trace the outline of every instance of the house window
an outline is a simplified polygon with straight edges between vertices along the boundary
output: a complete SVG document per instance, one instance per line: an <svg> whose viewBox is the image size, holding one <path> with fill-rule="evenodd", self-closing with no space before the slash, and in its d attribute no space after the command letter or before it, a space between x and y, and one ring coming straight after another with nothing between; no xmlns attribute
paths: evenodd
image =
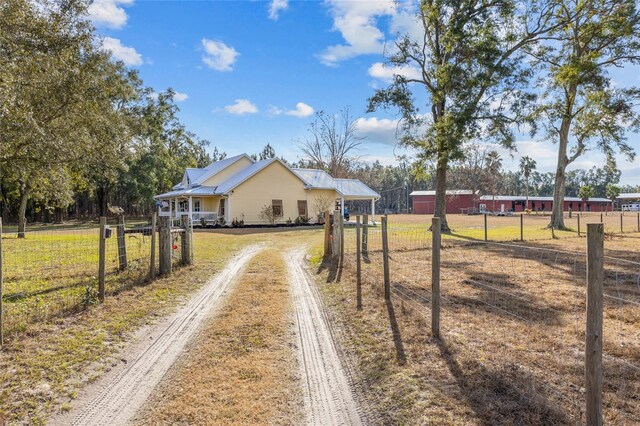
<svg viewBox="0 0 640 426"><path fill-rule="evenodd" d="M200 212L201 210L201 203L200 199L194 199L193 202L193 211L196 212Z"/></svg>
<svg viewBox="0 0 640 426"><path fill-rule="evenodd" d="M283 205L282 200L272 200L272 210L274 217L282 217L283 215Z"/></svg>
<svg viewBox="0 0 640 426"><path fill-rule="evenodd" d="M188 201L184 200L180 200L179 203L179 212L187 212L188 210Z"/></svg>
<svg viewBox="0 0 640 426"><path fill-rule="evenodd" d="M219 209L219 216L220 216L224 217L226 214L226 198L225 200L224 198L220 200Z"/></svg>
<svg viewBox="0 0 640 426"><path fill-rule="evenodd" d="M298 200L298 216L306 217L308 216L307 211L307 201L305 200Z"/></svg>

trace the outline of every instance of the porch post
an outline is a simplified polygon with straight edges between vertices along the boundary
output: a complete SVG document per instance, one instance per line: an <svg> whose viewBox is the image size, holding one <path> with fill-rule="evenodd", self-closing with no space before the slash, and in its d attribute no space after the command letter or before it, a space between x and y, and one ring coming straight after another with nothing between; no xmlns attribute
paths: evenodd
<svg viewBox="0 0 640 426"><path fill-rule="evenodd" d="M172 221L173 217L173 203L172 198L169 198L169 217Z"/></svg>
<svg viewBox="0 0 640 426"><path fill-rule="evenodd" d="M375 199L372 198L371 201L371 218L372 222L375 222Z"/></svg>
<svg viewBox="0 0 640 426"><path fill-rule="evenodd" d="M341 198L341 211L343 218L344 216L345 210L344 199L345 198Z"/></svg>
<svg viewBox="0 0 640 426"><path fill-rule="evenodd" d="M225 219L227 226L230 226L231 222L231 217L230 198L230 193L227 197L226 209L226 213L225 211L227 217Z"/></svg>
<svg viewBox="0 0 640 426"><path fill-rule="evenodd" d="M192 196L189 196L189 222L192 223Z"/></svg>

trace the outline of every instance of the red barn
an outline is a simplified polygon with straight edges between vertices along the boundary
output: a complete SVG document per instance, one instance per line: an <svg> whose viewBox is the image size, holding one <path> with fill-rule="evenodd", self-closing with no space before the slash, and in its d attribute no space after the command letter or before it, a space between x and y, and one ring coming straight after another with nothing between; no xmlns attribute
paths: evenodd
<svg viewBox="0 0 640 426"><path fill-rule="evenodd" d="M472 190L446 190L446 214L452 214L461 213L465 210L474 207L474 198ZM432 191L413 191L410 195L412 198L413 214L433 214L435 207L435 191L431 190Z"/></svg>
<svg viewBox="0 0 640 426"><path fill-rule="evenodd" d="M525 210L526 196L483 195L480 199L478 207L480 211L513 212L521 212ZM583 211L602 212L611 210L611 200L604 198L591 198L587 200L583 200L577 197L564 197L563 211ZM528 208L533 211L547 212L551 212L553 208L553 197L544 197L530 196L528 199Z"/></svg>

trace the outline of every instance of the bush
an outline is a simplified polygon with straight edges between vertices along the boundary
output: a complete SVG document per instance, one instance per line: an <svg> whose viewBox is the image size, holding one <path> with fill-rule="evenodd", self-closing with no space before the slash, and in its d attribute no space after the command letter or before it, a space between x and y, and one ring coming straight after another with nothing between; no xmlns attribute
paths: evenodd
<svg viewBox="0 0 640 426"><path fill-rule="evenodd" d="M263 221L272 226L275 225L276 217L273 212L273 209L271 204L263 206L258 215L259 219Z"/></svg>
<svg viewBox="0 0 640 426"><path fill-rule="evenodd" d="M297 225L308 225L311 219L305 216L300 216L296 218L295 223Z"/></svg>
<svg viewBox="0 0 640 426"><path fill-rule="evenodd" d="M244 220L243 218L239 220L237 219L239 218L234 218L232 222L232 226L235 227L244 227Z"/></svg>
<svg viewBox="0 0 640 426"><path fill-rule="evenodd" d="M207 223L205 218L203 216L201 219L200 217L200 222L202 227L206 227Z"/></svg>
<svg viewBox="0 0 640 426"><path fill-rule="evenodd" d="M221 227L226 225L226 221L224 217L218 217L217 222L218 225L221 226Z"/></svg>

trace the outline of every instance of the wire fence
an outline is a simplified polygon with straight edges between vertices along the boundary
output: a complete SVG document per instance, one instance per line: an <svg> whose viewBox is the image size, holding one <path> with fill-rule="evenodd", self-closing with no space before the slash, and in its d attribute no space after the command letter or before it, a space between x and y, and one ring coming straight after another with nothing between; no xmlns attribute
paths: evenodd
<svg viewBox="0 0 640 426"><path fill-rule="evenodd" d="M479 215L451 214L447 215L447 221L452 233L442 236L446 239L452 238L495 241L530 241L569 238L585 236L588 223L604 223L606 233L615 235L640 236L640 212L580 212L571 214L565 213L564 218L565 229L553 229L549 226L551 217L547 214L517 214L500 216L496 215ZM400 215L389 217L395 220L389 224L389 229L424 229L430 226L431 216L423 215Z"/></svg>
<svg viewBox="0 0 640 426"><path fill-rule="evenodd" d="M88 306L99 302L99 264L100 228L95 226L53 227L45 230L27 229L23 238L19 238L16 230L4 228L2 234L2 261L0 265L3 273L2 320L1 326L5 338L9 340L44 321L54 320L84 309ZM152 234L150 223L139 223L134 225L108 224L110 237L105 239L105 295L112 296L146 281L150 278L151 264ZM183 232L171 232L172 242L171 259L173 266L183 264L182 249ZM154 261L155 265L154 272L159 270L159 248L156 242Z"/></svg>
<svg viewBox="0 0 640 426"><path fill-rule="evenodd" d="M497 414L514 409L520 412L514 418L528 418L527 422L546 424L565 423L585 423L585 386L586 254L510 243L446 239L442 243L440 272L442 341L465 373L479 405L495 407ZM616 257L606 257L604 291L604 347L603 352L605 421L612 424L640 424L640 262ZM390 224L388 228L388 256L391 302L426 326L431 320L431 234L428 230ZM362 283L382 298L384 285L384 269L381 228L368 228L367 253L363 246L361 270ZM356 263L355 232L346 228L343 278L352 276ZM628 256L637 258L637 252Z"/></svg>

